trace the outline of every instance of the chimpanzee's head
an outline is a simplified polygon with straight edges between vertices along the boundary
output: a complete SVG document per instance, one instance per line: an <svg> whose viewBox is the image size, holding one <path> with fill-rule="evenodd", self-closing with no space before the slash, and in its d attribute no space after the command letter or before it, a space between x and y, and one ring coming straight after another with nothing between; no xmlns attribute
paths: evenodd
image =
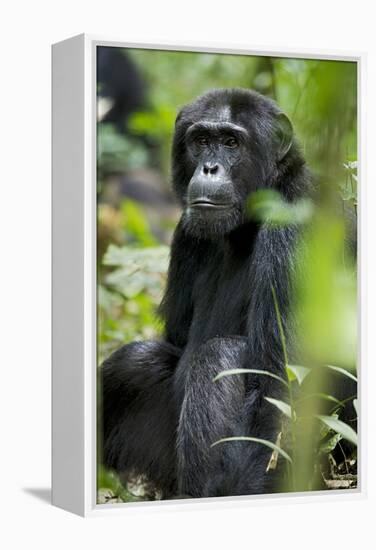
<svg viewBox="0 0 376 550"><path fill-rule="evenodd" d="M241 89L224 89L211 91L183 108L177 116L172 155L174 188L183 206L183 225L188 232L199 237L208 238L229 233L245 221L246 199L251 192L263 187L275 186L284 164L291 151L293 142L293 133L290 121L279 109L273 101L249 90Z"/></svg>

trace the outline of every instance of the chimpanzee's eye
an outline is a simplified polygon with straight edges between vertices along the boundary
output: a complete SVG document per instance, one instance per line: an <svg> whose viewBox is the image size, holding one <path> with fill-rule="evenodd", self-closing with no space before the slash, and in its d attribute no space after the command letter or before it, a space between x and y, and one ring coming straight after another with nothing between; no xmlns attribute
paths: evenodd
<svg viewBox="0 0 376 550"><path fill-rule="evenodd" d="M207 137L203 136L204 135L201 135L197 136L196 140L195 140L197 144L203 147L207 146L208 145L208 141Z"/></svg>
<svg viewBox="0 0 376 550"><path fill-rule="evenodd" d="M232 136L228 138L227 138L224 143L225 146L231 148L235 148L238 146L238 142L236 138Z"/></svg>

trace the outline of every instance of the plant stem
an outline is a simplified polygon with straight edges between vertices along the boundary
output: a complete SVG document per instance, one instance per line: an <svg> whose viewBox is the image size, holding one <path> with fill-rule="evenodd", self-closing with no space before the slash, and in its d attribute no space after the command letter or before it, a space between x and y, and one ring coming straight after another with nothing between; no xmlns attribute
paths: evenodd
<svg viewBox="0 0 376 550"><path fill-rule="evenodd" d="M288 375L288 359L286 341L282 323L281 316L277 299L275 289L273 285L271 285L271 288L276 315L278 327L280 335L282 348L283 352L284 361L284 365L288 386L289 399L290 403L291 411L291 428L292 450L291 454L293 461L290 472L291 482L291 487L292 491L295 491L295 482L294 461L296 445L295 420L296 416L295 404L294 403L292 391L291 382Z"/></svg>

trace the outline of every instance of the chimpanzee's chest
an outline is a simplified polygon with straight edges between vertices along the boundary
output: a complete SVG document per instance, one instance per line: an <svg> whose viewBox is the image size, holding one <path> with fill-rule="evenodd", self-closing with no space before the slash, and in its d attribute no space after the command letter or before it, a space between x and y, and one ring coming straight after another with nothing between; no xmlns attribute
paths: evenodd
<svg viewBox="0 0 376 550"><path fill-rule="evenodd" d="M250 277L250 271L248 262L232 261L226 261L226 259L219 259L214 268L206 269L204 268L197 278L193 290L194 308L193 317L188 339L191 344L201 344L214 337L222 336L246 335L247 316L252 284Z"/></svg>

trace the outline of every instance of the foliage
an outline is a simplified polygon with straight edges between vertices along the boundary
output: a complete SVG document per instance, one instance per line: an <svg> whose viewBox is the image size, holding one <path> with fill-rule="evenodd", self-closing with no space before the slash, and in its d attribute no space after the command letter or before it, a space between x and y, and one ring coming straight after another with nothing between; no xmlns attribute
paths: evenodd
<svg viewBox="0 0 376 550"><path fill-rule="evenodd" d="M292 275L295 301L294 315L297 319L295 328L300 355L307 362L304 366L290 364L281 318L274 288L271 288L284 356L285 379L272 375L288 389L286 401L267 396L266 400L278 409L289 421L283 423L282 438L284 446L274 444L274 453L288 459L288 474L283 490L297 491L312 490L321 486L321 478L333 459L333 451L345 440L357 447L357 435L353 428L339 419L338 414L345 404L322 390L326 387L327 373L331 371L355 381L357 337L356 268L354 260L348 257L344 242L343 219L326 208L311 208L308 216L301 217L301 211L306 212L303 201L293 205L286 205L276 192L259 191L249 198L249 213L264 222L282 225L289 223L305 223ZM255 373L270 376L269 372L250 369L238 369L230 371L224 371L214 378L214 382L225 376L237 374ZM235 437L230 440L255 441L270 447L270 443L250 437ZM323 400L332 404L331 414L320 414ZM358 417L357 404L354 403L354 417ZM224 438L215 444L226 442L230 438ZM345 457L345 464L350 458Z"/></svg>
<svg viewBox="0 0 376 550"><path fill-rule="evenodd" d="M342 425L337 415L343 406L324 391L325 373L335 369L338 375L356 378L356 267L354 259L346 252L346 225L342 214L350 211L356 217L357 195L356 64L347 62L148 50L123 50L133 60L146 82L149 100L143 111L133 113L126 124L127 133L119 133L116 125L99 123L97 139L98 196L112 186L114 176L151 168L159 174L167 190L170 177L170 148L176 114L181 106L210 89L221 87L243 87L252 88L275 99L291 120L308 162L313 169L317 183L317 199L315 208L309 200L287 205L274 191L264 191L249 197L249 215L275 225L298 224L303 228L304 238L299 249L293 277L296 298L294 307L297 318L297 336L303 361L298 365L291 364L285 352L286 379L279 380L288 388L288 400L278 403L269 395L269 402L280 409L286 419L279 442L266 442L273 452L275 463L279 454L285 456L289 467L286 490L304 490L316 488L317 474L325 458L333 475L332 454L346 438L354 444L357 436L351 427ZM100 200L98 208L98 358L99 365L115 349L133 340L154 338L161 333L162 325L156 314L165 283L168 260L168 242L163 242L151 224L142 205L122 197L116 205ZM135 499L114 474L100 467L98 473L98 488L108 493L99 497L109 502L113 498L126 501ZM172 225L173 219L157 212L159 226ZM320 404L324 401L332 406L330 414L320 414ZM344 464L346 475L355 457L346 454ZM248 369L237 369L217 376L232 376ZM354 415L357 416L357 403L354 399ZM337 464L334 474L341 469ZM257 374L271 376L267 372Z"/></svg>
<svg viewBox="0 0 376 550"><path fill-rule="evenodd" d="M118 225L126 225L126 238L131 244L120 246L110 243L106 252L100 260L98 272L98 340L99 364L104 360L109 354L125 342L141 339L149 339L158 335L161 330L161 323L156 314L156 309L162 297L165 282L168 263L169 248L164 245L159 245L151 233L147 223L139 207L128 200L123 202Z"/></svg>
<svg viewBox="0 0 376 550"><path fill-rule="evenodd" d="M106 124L99 124L97 132L97 156L98 178L99 183L103 185L103 180L108 173L121 173L134 168L145 166L149 161L149 156L148 152L145 148L131 140L127 139L124 135L117 133L114 126Z"/></svg>
<svg viewBox="0 0 376 550"><path fill-rule="evenodd" d="M278 192L270 189L264 189L250 195L247 205L249 216L254 219L259 221L263 221L271 225L279 226L304 223L310 219L313 213L313 203L308 199L302 199L293 204L285 202Z"/></svg>

